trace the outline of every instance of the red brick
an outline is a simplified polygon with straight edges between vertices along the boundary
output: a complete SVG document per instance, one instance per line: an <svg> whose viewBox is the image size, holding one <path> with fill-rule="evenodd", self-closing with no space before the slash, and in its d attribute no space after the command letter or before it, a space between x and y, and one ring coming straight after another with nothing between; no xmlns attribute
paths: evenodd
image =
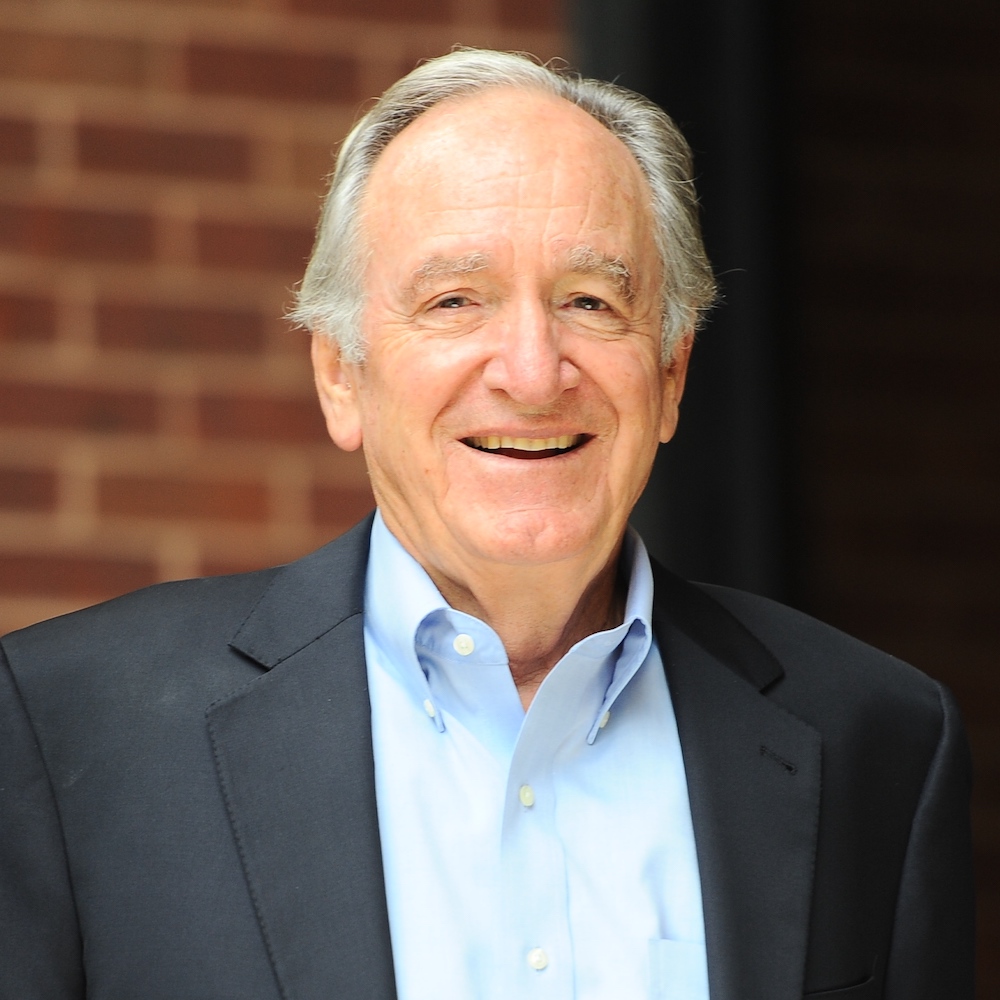
<svg viewBox="0 0 1000 1000"><path fill-rule="evenodd" d="M813 59L803 65L808 76L821 74L832 66L862 66L887 73L898 83L908 71L918 79L951 74L993 73L996 67L996 40L1000 22L994 5L982 5L972 17L964 16L961 9L976 6L971 4L910 4L896 10L880 5L839 6L835 9L823 4L796 5L795 17L809 35L804 40Z"/></svg>
<svg viewBox="0 0 1000 1000"><path fill-rule="evenodd" d="M120 262L131 262L151 259L153 255L153 225L150 217L135 213L107 212L39 205L0 204L0 248L45 256Z"/></svg>
<svg viewBox="0 0 1000 1000"><path fill-rule="evenodd" d="M231 312L222 310L101 301L96 308L97 342L105 347L176 352L219 352L248 354L261 350L265 341L264 323L260 314L251 312Z"/></svg>
<svg viewBox="0 0 1000 1000"><path fill-rule="evenodd" d="M206 397L199 402L199 419L202 433L209 438L228 438L291 443L307 443L326 440L327 434L318 403L312 400L262 398L258 397Z"/></svg>
<svg viewBox="0 0 1000 1000"><path fill-rule="evenodd" d="M11 509L45 511L51 511L56 505L56 477L52 471L21 468L0 468L0 509Z"/></svg>
<svg viewBox="0 0 1000 1000"><path fill-rule="evenodd" d="M449 0L290 0L289 8L297 12L320 15L352 17L375 21L389 21L446 22L451 19L451 5Z"/></svg>
<svg viewBox="0 0 1000 1000"><path fill-rule="evenodd" d="M301 274L312 248L314 237L313 231L307 228L251 223L223 222L202 222L197 225L198 253L200 262L210 266L231 267Z"/></svg>
<svg viewBox="0 0 1000 1000"><path fill-rule="evenodd" d="M297 185L318 193L323 192L326 187L326 179L332 170L334 161L332 148L330 144L299 142L293 144L292 149L294 180Z"/></svg>
<svg viewBox="0 0 1000 1000"><path fill-rule="evenodd" d="M157 577L155 568L147 562L97 557L79 557L64 555L2 553L0 557L0 592L20 596L34 595L91 597L97 600L118 595L156 582Z"/></svg>
<svg viewBox="0 0 1000 1000"><path fill-rule="evenodd" d="M85 430L103 432L151 432L155 426L156 406L154 397L146 393L106 391L67 386L0 381L0 425Z"/></svg>
<svg viewBox="0 0 1000 1000"><path fill-rule="evenodd" d="M0 164L20 166L28 166L34 164L36 157L36 132L34 123L24 120L0 118Z"/></svg>
<svg viewBox="0 0 1000 1000"><path fill-rule="evenodd" d="M248 554L248 558L242 561L230 560L204 560L200 567L200 576L225 576L253 571L273 565L276 560L268 560L264 557L254 558Z"/></svg>
<svg viewBox="0 0 1000 1000"><path fill-rule="evenodd" d="M963 282L960 296L944 295L940 284L941 274L937 260L859 259L852 245L846 252L826 251L814 244L809 257L805 259L807 269L801 280L801 288L807 301L820 317L849 309L874 318L879 330L884 330L886 321L903 322L908 332L907 340L915 324L929 319L937 334L936 342L940 343L940 331L945 325L963 328L985 314L992 318L996 295L988 279L989 269L985 260L982 275L970 275L963 267L963 274L970 279ZM813 216L816 236L822 234L831 217L823 213L816 212ZM851 288L849 300L845 302L844 288ZM842 333L838 330L836 342L842 343ZM819 192L822 186L813 184L814 191ZM832 186L822 185L828 195ZM857 196L852 189L849 196L852 200Z"/></svg>
<svg viewBox="0 0 1000 1000"><path fill-rule="evenodd" d="M140 42L45 34L33 32L0 31L0 77L61 82L139 86L143 83L149 54L147 46Z"/></svg>
<svg viewBox="0 0 1000 1000"><path fill-rule="evenodd" d="M263 484L226 481L204 481L163 477L107 476L99 482L99 510L104 514L164 518L224 519L228 520L257 521L266 520L268 513L267 491Z"/></svg>
<svg viewBox="0 0 1000 1000"><path fill-rule="evenodd" d="M892 585L880 588L882 596L830 588L825 597L826 614L831 623L879 648L889 650L920 667L947 679L954 666L929 653L934 642L948 646L951 653L970 640L987 644L994 651L999 637L996 623L1000 620L1000 603L990 595L957 596L949 603L940 601L933 591L921 597L900 596ZM866 571L871 580L882 577L884 563L870 559ZM933 576L922 571L914 579L934 580ZM936 586L929 581L928 592ZM979 672L977 680L985 676Z"/></svg>
<svg viewBox="0 0 1000 1000"><path fill-rule="evenodd" d="M191 44L185 52L188 84L193 92L274 100L324 103L356 100L359 95L357 63L353 58L337 55L270 49L241 49L205 44Z"/></svg>
<svg viewBox="0 0 1000 1000"><path fill-rule="evenodd" d="M248 140L242 137L171 131L133 127L91 124L82 124L78 130L78 149L79 165L84 169L244 182L250 175L250 150Z"/></svg>
<svg viewBox="0 0 1000 1000"><path fill-rule="evenodd" d="M981 562L984 572L1000 563L1000 523L992 517L975 518L967 514L961 518L948 509L923 513L910 512L887 516L865 512L846 517L840 531L840 545L856 558L898 567L909 566L926 578L932 573L950 569L955 573ZM1000 611L1000 601L993 600L994 612ZM970 616L973 621L984 621L978 614ZM994 615L988 615L987 621L998 621ZM989 627L994 632L1000 631L992 623ZM943 604L943 598L937 597L938 605Z"/></svg>
<svg viewBox="0 0 1000 1000"><path fill-rule="evenodd" d="M887 484L907 480L910 484L938 480L948 481L952 495L958 494L967 482L972 492L988 489L1000 491L1000 465L992 458L985 429L967 413L960 413L950 420L935 418L913 421L904 435L895 424L876 419L868 412L843 413L844 399L829 395L825 406L842 412L830 417L831 426L811 436L815 448L821 448L824 464L836 476L864 477L871 489L893 505L895 501ZM849 386L843 392L849 398Z"/></svg>
<svg viewBox="0 0 1000 1000"><path fill-rule="evenodd" d="M564 12L562 0L498 0L498 21L505 27L551 30L558 30L564 27Z"/></svg>
<svg viewBox="0 0 1000 1000"><path fill-rule="evenodd" d="M851 144L869 152L884 148L939 149L945 143L951 153L972 156L994 156L1000 145L996 127L978 109L959 102L933 99L933 95L885 92L880 88L853 94L817 91L802 98L803 115L808 124L804 130L808 141Z"/></svg>
<svg viewBox="0 0 1000 1000"><path fill-rule="evenodd" d="M0 342L40 342L51 341L55 336L55 306L51 300L38 297L9 294L0 294Z"/></svg>
<svg viewBox="0 0 1000 1000"><path fill-rule="evenodd" d="M880 349L877 343L873 348L844 351L833 349L824 352L821 369L813 376L816 389L838 389L856 401L866 399L878 403L898 399L899 405L913 404L920 411L927 412L928 408L939 409L949 398L969 405L970 401L989 401L996 386L996 369L984 362L993 360L984 350L975 358L956 356L944 350L931 357L924 353L909 353L902 349Z"/></svg>
<svg viewBox="0 0 1000 1000"><path fill-rule="evenodd" d="M318 486L313 489L311 499L311 511L314 522L321 525L335 524L340 525L350 525L359 521L374 509L375 503L372 493L367 489L348 489L332 486Z"/></svg>

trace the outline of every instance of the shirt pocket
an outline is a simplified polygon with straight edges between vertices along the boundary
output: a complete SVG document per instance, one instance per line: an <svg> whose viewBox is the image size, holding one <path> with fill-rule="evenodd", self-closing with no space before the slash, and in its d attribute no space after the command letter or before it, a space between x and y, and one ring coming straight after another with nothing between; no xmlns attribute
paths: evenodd
<svg viewBox="0 0 1000 1000"><path fill-rule="evenodd" d="M879 995L877 991L878 985L874 975L864 982L856 985L844 988L824 991L807 993L803 995L803 1000L875 1000Z"/></svg>
<svg viewBox="0 0 1000 1000"><path fill-rule="evenodd" d="M649 941L651 1000L709 1000L705 949L704 944L664 939L654 939Z"/></svg>

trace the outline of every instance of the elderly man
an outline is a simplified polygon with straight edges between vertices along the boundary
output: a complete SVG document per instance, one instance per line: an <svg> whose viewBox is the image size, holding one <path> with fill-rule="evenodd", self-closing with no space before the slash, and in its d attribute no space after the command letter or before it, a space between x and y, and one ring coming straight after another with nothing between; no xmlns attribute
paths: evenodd
<svg viewBox="0 0 1000 1000"><path fill-rule="evenodd" d="M714 292L699 240L688 150L666 116L633 93L551 72L521 57L465 50L426 64L389 90L344 143L295 317L312 330L316 385L331 437L343 449L364 449L379 512L346 536L290 566L238 577L163 585L5 638L0 783L3 831L0 877L0 995L11 1000L264 1000L471 1000L794 999L958 1000L972 996L967 762L957 714L946 691L907 666L799 614L751 595L684 583L652 564L627 522L659 445L674 433L696 321Z"/></svg>

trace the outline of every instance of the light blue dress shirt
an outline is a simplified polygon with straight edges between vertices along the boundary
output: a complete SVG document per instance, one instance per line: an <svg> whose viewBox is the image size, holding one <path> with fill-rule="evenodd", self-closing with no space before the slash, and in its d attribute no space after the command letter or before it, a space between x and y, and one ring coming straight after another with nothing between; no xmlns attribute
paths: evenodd
<svg viewBox="0 0 1000 1000"><path fill-rule="evenodd" d="M671 700L651 626L652 578L646 549L633 533L625 540L631 575L623 625L580 640L553 668L524 712L501 640L485 622L450 608L425 572L391 534L378 514L373 527L366 587L365 642L371 700L378 813L398 1000L708 1000L702 901L685 775Z"/></svg>

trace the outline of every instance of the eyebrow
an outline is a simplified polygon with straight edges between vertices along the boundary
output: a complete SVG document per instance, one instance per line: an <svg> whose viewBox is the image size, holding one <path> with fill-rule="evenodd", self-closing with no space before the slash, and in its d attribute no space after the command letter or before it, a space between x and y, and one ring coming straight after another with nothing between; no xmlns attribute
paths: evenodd
<svg viewBox="0 0 1000 1000"><path fill-rule="evenodd" d="M588 245L577 245L568 252L568 265L571 272L603 277L613 285L626 302L631 303L635 300L636 291L631 271L621 256L612 257L595 249Z"/></svg>
<svg viewBox="0 0 1000 1000"><path fill-rule="evenodd" d="M437 255L430 257L413 272L409 289L412 294L420 293L435 282L443 278L465 275L486 269L489 265L489 257L479 251L455 257L449 257Z"/></svg>
<svg viewBox="0 0 1000 1000"><path fill-rule="evenodd" d="M632 303L637 296L632 273L621 256L611 256L583 243L570 249L567 255L568 269L573 273L600 276L609 281L627 303ZM431 257L413 271L409 289L410 293L415 295L420 293L440 279L461 276L484 270L490 266L490 258L482 252L473 252L468 254L452 257L437 255Z"/></svg>

